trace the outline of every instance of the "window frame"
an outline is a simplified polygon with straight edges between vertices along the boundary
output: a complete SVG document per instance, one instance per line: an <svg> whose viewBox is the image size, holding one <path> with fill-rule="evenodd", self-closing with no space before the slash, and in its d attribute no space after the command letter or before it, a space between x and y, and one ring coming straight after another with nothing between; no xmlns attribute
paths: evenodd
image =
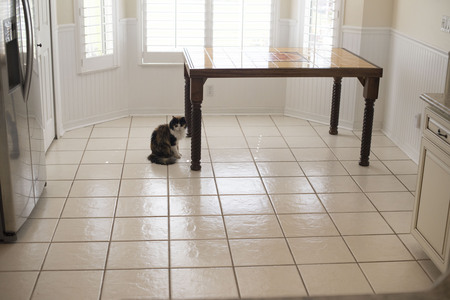
<svg viewBox="0 0 450 300"><path fill-rule="evenodd" d="M144 6L144 0L138 0L137 6L138 28L138 44L137 51L138 49L137 57L139 65L177 65L184 64L183 54L182 50L166 51L153 51L145 52L144 49ZM210 47L212 43L213 19L212 21L213 7L212 0L205 0L206 15L205 22L205 47ZM273 46L276 40L278 27L280 0L271 0L272 11L271 16L270 46Z"/></svg>
<svg viewBox="0 0 450 300"><path fill-rule="evenodd" d="M333 38L332 47L340 47L341 43L341 29L343 25L343 18L344 14L343 12L344 6L342 2L346 0L335 0L335 10L337 11L337 15L334 21ZM305 12L305 5L301 5L306 1L313 1L311 0L299 0L298 15L298 19L297 38L295 42L297 47L303 47L304 43L303 38L304 40L304 31L305 27L304 24L305 18L304 20Z"/></svg>
<svg viewBox="0 0 450 300"><path fill-rule="evenodd" d="M117 0L112 0L112 13L113 41L113 53L89 58L85 57L84 40L84 31L83 0L74 0L74 15L76 31L76 49L77 67L77 71L79 74L83 74L96 72L118 68L119 67L118 31L118 7Z"/></svg>

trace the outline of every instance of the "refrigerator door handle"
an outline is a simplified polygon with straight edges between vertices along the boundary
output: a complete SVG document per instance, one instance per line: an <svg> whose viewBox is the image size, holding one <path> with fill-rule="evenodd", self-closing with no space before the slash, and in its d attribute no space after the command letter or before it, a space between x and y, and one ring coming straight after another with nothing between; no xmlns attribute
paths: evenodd
<svg viewBox="0 0 450 300"><path fill-rule="evenodd" d="M28 0L21 0L24 10L24 14L26 37L26 49L27 53L26 62L26 70L23 84L22 89L24 98L27 103L28 97L30 89L33 67L33 58L34 54L33 41L33 28L31 15L31 11L29 5Z"/></svg>

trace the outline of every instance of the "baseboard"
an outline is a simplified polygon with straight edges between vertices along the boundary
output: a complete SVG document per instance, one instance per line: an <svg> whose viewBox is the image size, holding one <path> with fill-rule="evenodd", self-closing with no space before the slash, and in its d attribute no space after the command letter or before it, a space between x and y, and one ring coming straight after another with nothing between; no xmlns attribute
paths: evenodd
<svg viewBox="0 0 450 300"><path fill-rule="evenodd" d="M266 115L283 114L283 108L279 107L240 107L236 108L228 107L207 107L203 109L203 113L208 114L214 114L219 115L217 114L230 115Z"/></svg>
<svg viewBox="0 0 450 300"><path fill-rule="evenodd" d="M417 148L410 145L405 144L398 140L394 137L390 133L383 129L381 129L381 132L387 137L399 148L413 161L417 164L419 163L420 153L420 149L417 149Z"/></svg>
<svg viewBox="0 0 450 300"><path fill-rule="evenodd" d="M81 119L82 120L76 120L65 123L64 124L64 132L75 129L93 125L121 118L126 117L130 115L128 111L129 110L121 110L123 111L112 112L107 114L99 115Z"/></svg>
<svg viewBox="0 0 450 300"><path fill-rule="evenodd" d="M307 113L300 111L291 109L287 109L284 111L284 115L298 118L326 125L330 125L330 119L328 115L327 117L320 115L311 113ZM340 121L338 127L344 129L350 130L354 130L353 128L353 124L352 122L344 121Z"/></svg>

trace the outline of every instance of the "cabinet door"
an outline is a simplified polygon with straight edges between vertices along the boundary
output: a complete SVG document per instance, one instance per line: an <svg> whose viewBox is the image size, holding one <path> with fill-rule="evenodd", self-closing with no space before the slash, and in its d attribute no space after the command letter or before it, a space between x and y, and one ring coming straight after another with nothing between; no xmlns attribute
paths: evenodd
<svg viewBox="0 0 450 300"><path fill-rule="evenodd" d="M413 224L413 229L419 233L428 245L430 258L437 255L440 260L440 264L444 264L441 268L446 268L448 256L448 234L450 195L450 155L443 151L428 140L424 138L422 140L421 163L422 169L419 170L415 220Z"/></svg>

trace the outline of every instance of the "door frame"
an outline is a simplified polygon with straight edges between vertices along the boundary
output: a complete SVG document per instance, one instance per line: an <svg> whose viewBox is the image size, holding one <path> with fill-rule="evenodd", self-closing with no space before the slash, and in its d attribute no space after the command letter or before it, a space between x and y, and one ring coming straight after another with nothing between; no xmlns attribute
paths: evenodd
<svg viewBox="0 0 450 300"><path fill-rule="evenodd" d="M57 0L47 0L50 1L50 14L51 42L51 46L53 74L53 84L54 106L55 133L57 139L62 137L65 131L63 127L62 117L61 100L61 87L59 67L60 63L59 56L58 30L57 13Z"/></svg>

